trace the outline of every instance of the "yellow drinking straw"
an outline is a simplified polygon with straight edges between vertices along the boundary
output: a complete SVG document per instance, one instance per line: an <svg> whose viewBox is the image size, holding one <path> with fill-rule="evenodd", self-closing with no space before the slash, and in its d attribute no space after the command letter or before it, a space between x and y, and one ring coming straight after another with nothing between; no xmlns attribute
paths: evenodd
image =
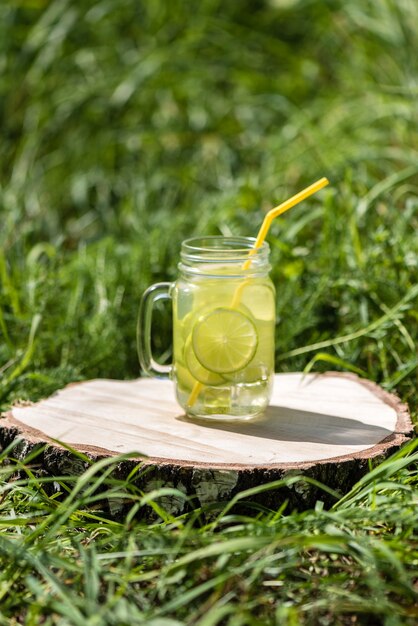
<svg viewBox="0 0 418 626"><path fill-rule="evenodd" d="M254 252L262 246L273 220L280 215L329 184L328 178L323 177L314 183L281 204L269 211L266 215L259 231L253 248ZM200 382L196 382L188 399L188 406L192 407L196 401L200 392L204 385ZM235 308L239 303L242 290L246 282L245 281L236 291L230 308ZM244 271L250 267L252 261L250 257L243 265Z"/></svg>

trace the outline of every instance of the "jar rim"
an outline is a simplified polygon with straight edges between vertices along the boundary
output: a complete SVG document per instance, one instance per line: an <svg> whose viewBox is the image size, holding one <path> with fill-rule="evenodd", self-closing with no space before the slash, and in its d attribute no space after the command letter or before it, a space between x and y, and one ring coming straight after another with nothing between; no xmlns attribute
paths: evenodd
<svg viewBox="0 0 418 626"><path fill-rule="evenodd" d="M263 275L271 269L269 262L269 245L265 242L259 247L255 247L256 239L252 237L225 236L205 236L190 238L182 242L181 251L181 261L178 266L180 271L193 275L217 275L222 267L222 274L230 276L244 276Z"/></svg>
<svg viewBox="0 0 418 626"><path fill-rule="evenodd" d="M269 251L269 245L265 241L259 248L255 248L256 237L234 236L202 236L190 238L183 241L181 246L183 254L203 253L208 252L213 253L220 252L224 253L228 251L239 254L248 255L249 251L253 249L252 256L262 256Z"/></svg>

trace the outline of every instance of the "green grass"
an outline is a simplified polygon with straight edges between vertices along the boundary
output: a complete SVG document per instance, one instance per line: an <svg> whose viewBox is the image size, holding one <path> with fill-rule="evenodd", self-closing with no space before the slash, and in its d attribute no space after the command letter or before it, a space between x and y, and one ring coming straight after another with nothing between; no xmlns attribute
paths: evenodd
<svg viewBox="0 0 418 626"><path fill-rule="evenodd" d="M22 469L21 477L12 483L14 468L6 465L2 468L0 558L0 623L97 625L151 624L162 626L186 625L315 624L415 624L418 616L416 577L418 560L416 516L417 498L417 447L414 443L370 472L352 491L326 512L318 501L315 510L284 515L285 510L256 512L251 517L232 513L228 506L212 521L205 523L199 510L190 515L174 518L164 511L165 489L153 494L151 504L160 519L147 524L135 521L135 515L150 507L150 498L137 491L132 483L119 481L108 476L118 460L95 463L86 473L71 482L57 478L63 492L72 487L64 502L48 495L50 480L35 478L29 469ZM107 498L131 503L131 511L122 522L111 521L100 513L101 502Z"/></svg>
<svg viewBox="0 0 418 626"><path fill-rule="evenodd" d="M413 0L350 1L278 0L140 2L7 0L0 4L0 405L3 410L17 399L38 399L71 381L96 377L133 378L139 375L135 344L136 311L141 292L154 281L175 278L180 241L193 234L255 235L266 210L325 174L333 185L276 222L269 236L277 298L276 366L278 371L341 369L358 371L397 394L417 412L418 238L418 56L418 7ZM218 522L166 517L150 526L133 518L144 497L131 486L132 517L121 524L94 516L89 506L99 486L93 473L70 486L70 505L66 509L30 471L31 461L19 480L13 480L13 468L4 462L0 469L0 623L197 625L295 624L415 624L417 619L416 452L396 460L374 470L356 492L327 511L262 512L251 518L238 518L228 511ZM155 349L167 355L169 323L164 319ZM123 497L127 485L107 477L106 487L116 497Z"/></svg>

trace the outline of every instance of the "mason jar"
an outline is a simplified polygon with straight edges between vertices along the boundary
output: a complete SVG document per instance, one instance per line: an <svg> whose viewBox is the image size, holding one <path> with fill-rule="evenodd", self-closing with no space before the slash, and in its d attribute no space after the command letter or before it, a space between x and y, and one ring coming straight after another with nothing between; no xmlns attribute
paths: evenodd
<svg viewBox="0 0 418 626"><path fill-rule="evenodd" d="M187 415L195 418L233 420L246 420L260 415L268 405L271 396L274 372L275 302L275 288L269 277L269 246L265 241L259 249L254 247L255 239L244 237L228 237L214 236L189 239L182 243L177 280L173 283L158 283L147 289L142 298L138 323L138 353L143 370L149 375L165 378L171 377L174 383L177 400ZM151 353L152 305L161 298L171 298L173 306L173 362L170 366L157 364Z"/></svg>

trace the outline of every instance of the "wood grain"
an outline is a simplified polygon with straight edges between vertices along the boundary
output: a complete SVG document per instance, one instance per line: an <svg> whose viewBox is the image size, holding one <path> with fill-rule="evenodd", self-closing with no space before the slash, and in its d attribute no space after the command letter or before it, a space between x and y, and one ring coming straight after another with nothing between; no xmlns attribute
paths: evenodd
<svg viewBox="0 0 418 626"><path fill-rule="evenodd" d="M54 460L47 471L58 471L57 458L70 460L67 451L58 442L68 444L94 458L122 453L130 453L152 468L151 479L176 487L180 480L186 491L198 497L200 504L229 497L239 489L277 479L295 468L344 491L367 469L367 460L373 458L381 459L404 443L413 430L407 408L397 397L353 375L332 373L319 375L276 374L272 402L265 415L257 420L242 423L212 420L192 421L184 415L176 402L171 382L152 379L141 379L133 381L93 380L69 386L47 399L30 406L15 406L0 422L0 445L6 445L16 437L23 437L27 450L41 442L49 443L46 457ZM208 484L219 485L207 499ZM206 495L200 490L197 484L206 484Z"/></svg>

